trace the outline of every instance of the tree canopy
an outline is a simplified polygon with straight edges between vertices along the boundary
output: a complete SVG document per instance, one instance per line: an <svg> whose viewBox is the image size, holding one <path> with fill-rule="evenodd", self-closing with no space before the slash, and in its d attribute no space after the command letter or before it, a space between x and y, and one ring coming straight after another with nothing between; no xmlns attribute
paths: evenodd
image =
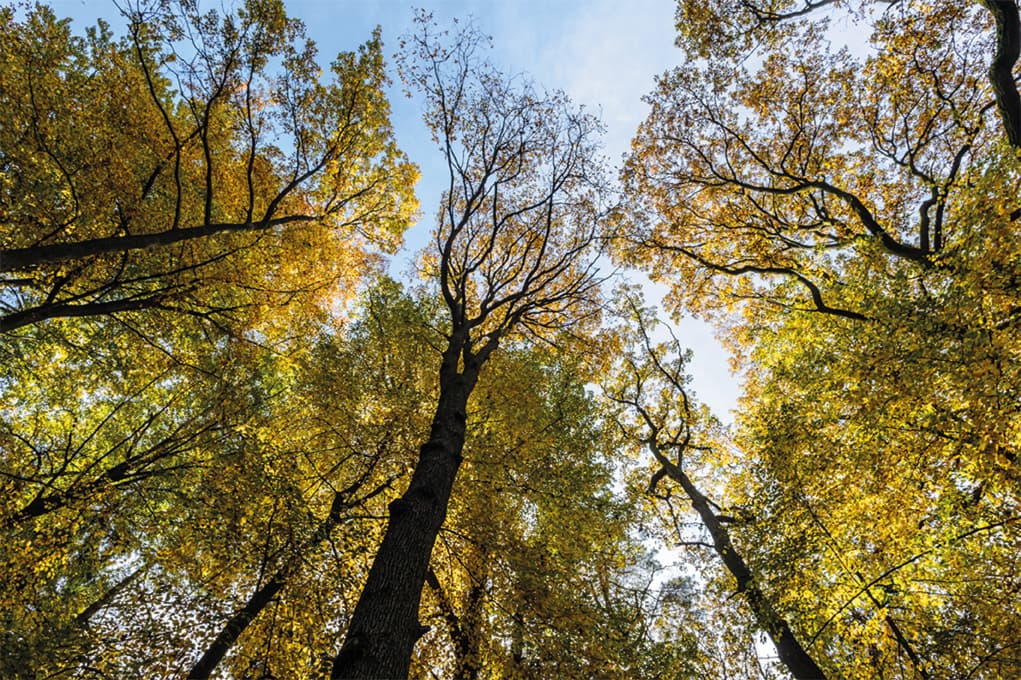
<svg viewBox="0 0 1021 680"><path fill-rule="evenodd" d="M53 318L93 316L131 310L156 309L225 319L300 300L318 301L351 288L371 244L393 250L417 205L411 191L416 171L394 144L383 87L387 80L378 33L356 51L337 56L329 82L319 79L314 45L304 39L301 23L287 17L281 2L250 2L233 14L201 13L193 3L132 3L124 6L130 34L115 40L105 23L78 37L44 5L18 15L9 7L3 15L3 184L0 196L4 228L0 264L4 297L0 330L7 331Z"/></svg>
<svg viewBox="0 0 1021 680"><path fill-rule="evenodd" d="M1017 467L1021 444L1021 101L1017 86L1021 28L1017 0L924 3L913 0L677 0L677 46L686 61L659 76L616 182L601 156L599 117L492 60L482 28L470 20L445 28L422 10L388 66L380 28L324 67L302 24L278 0L248 0L210 10L191 0L123 3L120 36L104 21L80 34L45 4L0 7L0 672L3 677L376 678L1009 678L1021 675L1021 495ZM640 270L667 288L665 315L707 318L732 350L744 392L733 422L698 401L683 333L615 266ZM396 143L387 91L393 76L415 97L441 162L442 190L436 215L418 215L417 168ZM401 281L383 272L407 228L422 218L433 235Z"/></svg>
<svg viewBox="0 0 1021 680"><path fill-rule="evenodd" d="M678 7L679 45L692 60L661 77L624 174L635 208L625 215L619 254L670 285L674 306L718 319L746 371L745 396L733 436L746 461L727 483L736 500L755 509L755 522L737 524L736 534L756 548L759 568L829 674L845 677L1004 677L1018 672L1017 610L1002 598L1015 577L1018 431L1018 158L1013 71L1018 54L1016 3L739 2L729 10L681 1ZM856 51L834 45L838 23L871 30L870 45Z"/></svg>

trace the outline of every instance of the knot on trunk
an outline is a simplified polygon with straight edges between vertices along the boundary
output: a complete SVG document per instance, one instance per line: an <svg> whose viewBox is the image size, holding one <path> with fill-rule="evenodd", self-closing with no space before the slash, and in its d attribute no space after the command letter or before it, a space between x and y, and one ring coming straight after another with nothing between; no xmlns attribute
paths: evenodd
<svg viewBox="0 0 1021 680"><path fill-rule="evenodd" d="M391 517L395 517L413 511L413 503L410 499L402 497L394 500L388 506Z"/></svg>

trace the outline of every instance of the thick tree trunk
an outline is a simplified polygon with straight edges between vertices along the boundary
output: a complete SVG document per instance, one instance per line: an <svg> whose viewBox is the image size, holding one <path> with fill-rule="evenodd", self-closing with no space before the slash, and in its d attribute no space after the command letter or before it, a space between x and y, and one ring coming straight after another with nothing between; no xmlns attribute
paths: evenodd
<svg viewBox="0 0 1021 680"><path fill-rule="evenodd" d="M389 524L352 617L344 643L334 663L331 678L367 678L390 679L407 677L414 645L427 629L420 624L418 617L421 593L425 583L433 545L445 518L453 484L461 462L465 435L467 402L476 380L481 362L472 357L459 372L458 362L464 342L455 338L447 345L440 371L440 395L429 438L421 448L418 462L407 491L389 506Z"/></svg>

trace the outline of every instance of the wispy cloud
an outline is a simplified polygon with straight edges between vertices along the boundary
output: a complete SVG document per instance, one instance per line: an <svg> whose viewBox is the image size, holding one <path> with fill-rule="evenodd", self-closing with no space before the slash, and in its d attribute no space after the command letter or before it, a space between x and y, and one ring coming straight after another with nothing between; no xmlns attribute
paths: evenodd
<svg viewBox="0 0 1021 680"><path fill-rule="evenodd" d="M646 115L647 108L640 99L652 89L654 76L677 62L678 53L674 46L674 2L670 0L633 0L625 3L612 0L538 2L521 0L502 3L482 3L482 7L492 11L492 20L482 12L477 12L485 29L493 33L496 50L501 60L530 73L545 86L564 90L577 102L598 110L607 127L606 153L615 161L627 150L636 127Z"/></svg>

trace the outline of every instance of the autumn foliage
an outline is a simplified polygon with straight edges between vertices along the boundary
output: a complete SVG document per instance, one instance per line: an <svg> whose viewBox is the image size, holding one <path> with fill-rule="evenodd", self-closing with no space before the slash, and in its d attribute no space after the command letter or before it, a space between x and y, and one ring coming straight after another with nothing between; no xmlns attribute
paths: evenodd
<svg viewBox="0 0 1021 680"><path fill-rule="evenodd" d="M600 121L567 98L493 65L481 30L469 21L446 31L422 11L389 69L379 29L326 65L279 0L250 0L210 11L191 1L125 2L116 32L103 22L79 36L45 4L0 8L0 677L901 678L1009 678L1021 676L1021 294L1021 101L1016 84L1021 28L1016 0L918 2L914 0L677 0L677 45L687 62L660 75L616 184L599 155ZM417 219L416 167L396 145L386 94L393 76L416 96L446 173L431 240L401 283L382 268ZM732 351L744 388L733 422L700 403L691 388L684 339L632 283L610 275L611 264L640 270L667 288L666 314L707 318Z"/></svg>

